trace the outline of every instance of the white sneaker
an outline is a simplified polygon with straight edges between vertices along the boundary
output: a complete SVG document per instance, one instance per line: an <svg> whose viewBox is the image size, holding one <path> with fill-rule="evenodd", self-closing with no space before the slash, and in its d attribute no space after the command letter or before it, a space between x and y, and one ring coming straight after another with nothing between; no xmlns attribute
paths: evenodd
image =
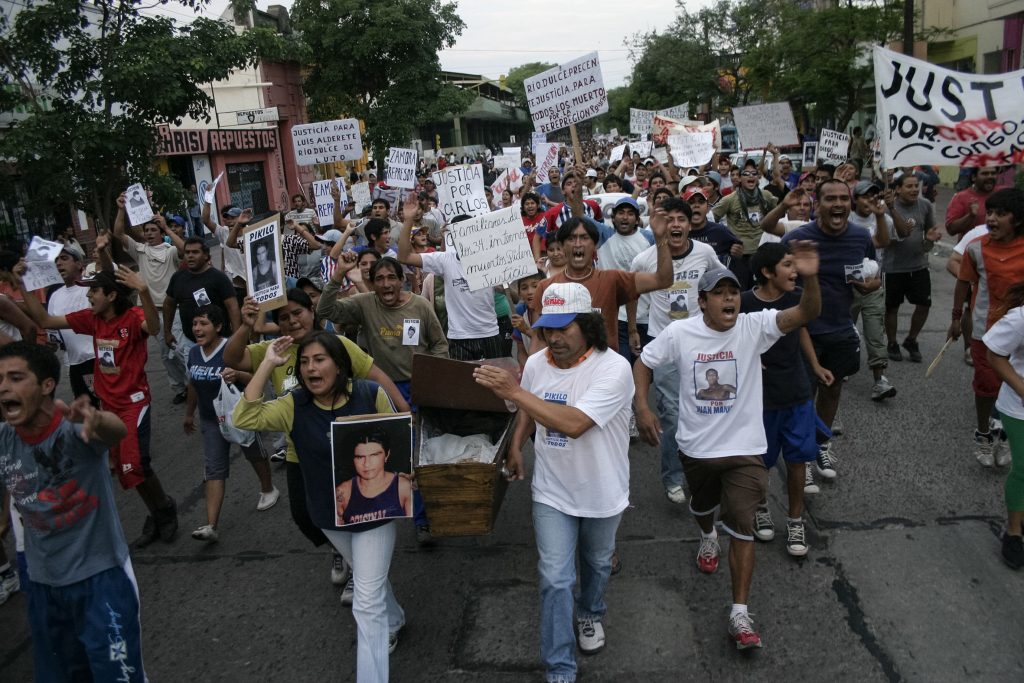
<svg viewBox="0 0 1024 683"><path fill-rule="evenodd" d="M897 392L896 388L892 385L886 377L882 375L877 383L875 383L872 389L871 400L876 401L880 401L895 396Z"/></svg>
<svg viewBox="0 0 1024 683"><path fill-rule="evenodd" d="M755 513L755 536L758 540L766 542L773 540L775 533L774 524L771 516L770 511L767 507L759 507Z"/></svg>
<svg viewBox="0 0 1024 683"><path fill-rule="evenodd" d="M820 486L815 482L813 472L814 468L808 462L805 467L805 473L804 494L816 494L820 492Z"/></svg>
<svg viewBox="0 0 1024 683"><path fill-rule="evenodd" d="M332 559L331 578L332 584L342 586L349 582L351 574L350 568L341 555L334 551Z"/></svg>
<svg viewBox="0 0 1024 683"><path fill-rule="evenodd" d="M606 640L604 631L601 622L593 617L587 617L585 618L577 619L577 635L579 648L583 654L595 654L604 648Z"/></svg>
<svg viewBox="0 0 1024 683"><path fill-rule="evenodd" d="M666 489L666 496L672 503L679 504L685 503L687 499L684 489L681 485L677 485L670 488Z"/></svg>
<svg viewBox="0 0 1024 683"><path fill-rule="evenodd" d="M350 576L341 594L340 598L342 605L350 607L352 606L354 599L354 579Z"/></svg>
<svg viewBox="0 0 1024 683"><path fill-rule="evenodd" d="M978 462L984 467L993 467L994 463L994 440L992 434L982 434L976 430L974 437L975 448L974 451L974 456Z"/></svg>
<svg viewBox="0 0 1024 683"><path fill-rule="evenodd" d="M828 480L836 479L837 474L835 467L835 463L837 459L831 448L831 441L819 446L819 452L816 461L816 468L819 475Z"/></svg>
<svg viewBox="0 0 1024 683"><path fill-rule="evenodd" d="M993 452L994 464L1000 467L1004 467L1011 464L1012 460L1012 454L1009 449L1006 435L1000 419L990 418L990 432L993 438Z"/></svg>
<svg viewBox="0 0 1024 683"><path fill-rule="evenodd" d="M213 526L207 524L201 526L191 533L192 539L209 542L214 542L218 540L219 534Z"/></svg>
<svg viewBox="0 0 1024 683"><path fill-rule="evenodd" d="M281 448L280 450L276 451L269 456L269 460L272 462L283 462L286 460L287 450L286 448Z"/></svg>
<svg viewBox="0 0 1024 683"><path fill-rule="evenodd" d="M274 506L278 501L280 496L280 492L275 486L271 492L261 492L259 498L257 509L259 511L264 511Z"/></svg>

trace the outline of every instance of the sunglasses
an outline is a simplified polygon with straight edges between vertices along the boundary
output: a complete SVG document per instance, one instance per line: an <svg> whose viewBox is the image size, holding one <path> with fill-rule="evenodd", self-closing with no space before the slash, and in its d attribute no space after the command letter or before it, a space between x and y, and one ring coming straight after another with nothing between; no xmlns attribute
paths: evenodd
<svg viewBox="0 0 1024 683"><path fill-rule="evenodd" d="M741 177L755 177L759 174L755 171L743 171L740 173Z"/></svg>

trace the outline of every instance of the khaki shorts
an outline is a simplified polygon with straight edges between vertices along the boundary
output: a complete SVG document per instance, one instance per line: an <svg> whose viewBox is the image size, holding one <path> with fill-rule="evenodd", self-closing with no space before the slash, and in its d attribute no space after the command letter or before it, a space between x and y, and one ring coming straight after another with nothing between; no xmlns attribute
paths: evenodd
<svg viewBox="0 0 1024 683"><path fill-rule="evenodd" d="M696 516L714 515L720 509L719 520L730 535L742 540L753 541L755 511L767 495L768 473L761 456L733 456L713 458L691 458L680 451L679 455L691 494L690 511Z"/></svg>

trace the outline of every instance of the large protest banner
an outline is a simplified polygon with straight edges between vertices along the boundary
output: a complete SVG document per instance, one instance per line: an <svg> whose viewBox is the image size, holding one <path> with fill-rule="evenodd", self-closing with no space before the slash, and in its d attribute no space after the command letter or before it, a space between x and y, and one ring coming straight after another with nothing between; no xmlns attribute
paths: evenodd
<svg viewBox="0 0 1024 683"><path fill-rule="evenodd" d="M340 161L348 161L360 159L363 153L359 123L357 119L345 119L298 125L293 126L291 132L295 157L297 165L310 165Z"/></svg>
<svg viewBox="0 0 1024 683"><path fill-rule="evenodd" d="M712 132L713 142L716 151L721 151L721 127L718 119L706 124L699 121L679 120L658 114L653 118L651 137L652 141L658 144L667 144L669 135L687 133Z"/></svg>
<svg viewBox="0 0 1024 683"><path fill-rule="evenodd" d="M385 172L385 181L388 186L406 189L414 189L416 185L416 170L418 159L417 149L399 148L390 147L388 153Z"/></svg>
<svg viewBox="0 0 1024 683"><path fill-rule="evenodd" d="M333 227L335 201L331 193L331 187L335 182L340 192L339 198L343 205L347 202L347 195L343 178L339 177L332 180L314 181L313 186L313 192L315 207L320 228Z"/></svg>
<svg viewBox="0 0 1024 683"><path fill-rule="evenodd" d="M568 63L560 65L523 81L532 120L538 132L548 133L597 116L608 111L608 101L597 52L593 52Z"/></svg>
<svg viewBox="0 0 1024 683"><path fill-rule="evenodd" d="M983 75L956 72L882 48L874 47L874 72L878 116L877 121L883 165L887 167L918 165L954 165L975 167L1014 164L1024 160L1024 70L1000 74Z"/></svg>
<svg viewBox="0 0 1024 683"><path fill-rule="evenodd" d="M516 202L512 207L488 213L449 226L449 236L458 254L461 265L471 291L509 284L538 270L523 223L520 204Z"/></svg>
<svg viewBox="0 0 1024 683"><path fill-rule="evenodd" d="M657 110L647 110L630 108L630 133L643 135L652 133L653 119L656 115L676 119L681 119L687 117L689 109L687 102L673 107Z"/></svg>
<svg viewBox="0 0 1024 683"><path fill-rule="evenodd" d="M780 146L794 146L800 143L792 113L788 102L773 103L733 108L734 119L742 150L765 148L769 144Z"/></svg>
<svg viewBox="0 0 1024 683"><path fill-rule="evenodd" d="M818 158L824 160L828 163L835 165L843 163L848 160L849 135L828 129L822 129L819 137L818 152Z"/></svg>
<svg viewBox="0 0 1024 683"><path fill-rule="evenodd" d="M484 189L482 165L478 164L449 166L433 173L432 178L436 186L439 199L439 209L444 216L446 223L450 223L451 219L460 215L478 216L489 212L490 209Z"/></svg>

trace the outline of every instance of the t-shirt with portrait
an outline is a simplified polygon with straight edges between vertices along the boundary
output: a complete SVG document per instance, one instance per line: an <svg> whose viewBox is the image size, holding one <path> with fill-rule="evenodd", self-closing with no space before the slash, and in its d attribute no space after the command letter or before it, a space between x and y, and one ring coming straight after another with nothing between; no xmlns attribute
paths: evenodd
<svg viewBox="0 0 1024 683"><path fill-rule="evenodd" d="M227 318L226 300L235 299L235 291L230 279L222 272L212 267L207 267L204 271L197 273L187 269L177 271L171 278L167 290L167 295L177 303L180 314L183 331L187 338L194 342L195 340L192 330L193 318L200 307L212 304L219 306ZM222 334L226 336L231 334L230 326L226 320Z"/></svg>
<svg viewBox="0 0 1024 683"><path fill-rule="evenodd" d="M92 336L96 357L93 381L94 390L106 409L121 409L141 402L150 403L150 390L145 368L148 357L147 343L148 335L142 328L145 317L142 307L132 307L119 316L106 320L99 317L89 309L70 313L65 316L69 326L74 332Z"/></svg>
<svg viewBox="0 0 1024 683"><path fill-rule="evenodd" d="M653 337L658 336L672 321L685 319L700 312L697 289L698 281L706 271L719 267L719 261L712 247L705 243L689 240L689 247L683 255L672 257L673 271L673 283L670 287L641 295L641 300L649 298L650 306L648 316L648 336ZM635 272L655 272L657 267L657 247L650 247L635 258L630 269Z"/></svg>
<svg viewBox="0 0 1024 683"><path fill-rule="evenodd" d="M705 324L703 315L673 322L642 350L641 361L650 369L672 364L679 369L679 411L676 439L679 450L692 458L709 458L764 454L767 444L761 415L763 410L761 356L783 335L777 324L777 311L764 311L750 314L740 313L733 327L726 331L715 331Z"/></svg>

